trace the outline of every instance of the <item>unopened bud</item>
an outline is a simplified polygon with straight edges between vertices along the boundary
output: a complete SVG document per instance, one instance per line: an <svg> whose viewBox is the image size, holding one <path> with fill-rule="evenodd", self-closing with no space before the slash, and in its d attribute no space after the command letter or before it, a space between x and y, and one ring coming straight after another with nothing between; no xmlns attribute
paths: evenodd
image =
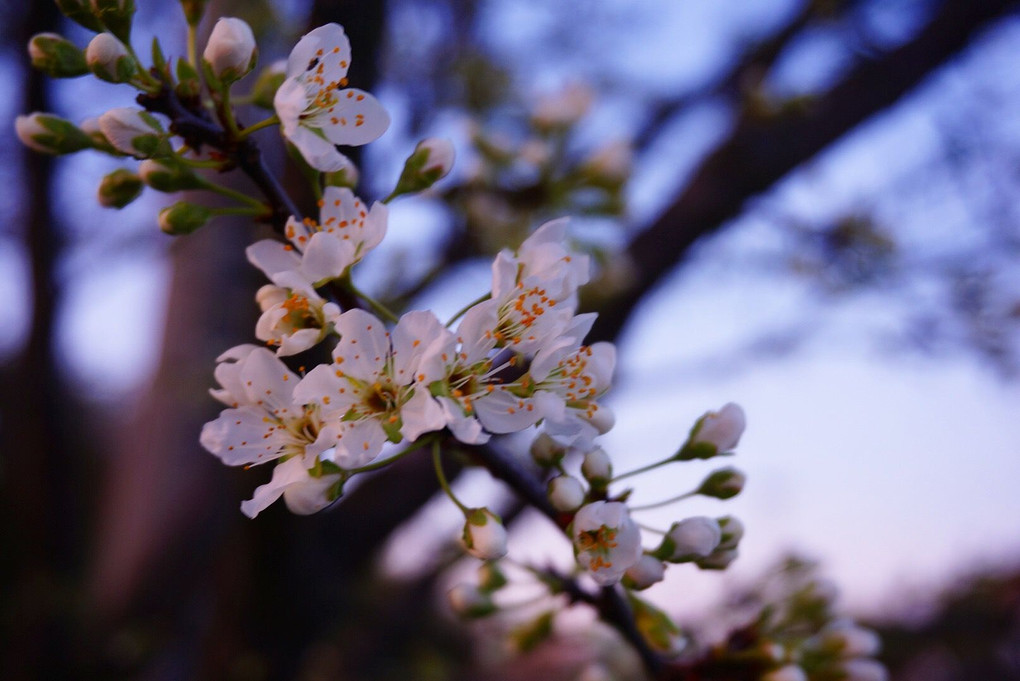
<svg viewBox="0 0 1020 681"><path fill-rule="evenodd" d="M116 150L139 158L147 158L156 154L165 139L165 132L157 120L147 112L129 107L110 109L99 117L99 126L105 137Z"/></svg>
<svg viewBox="0 0 1020 681"><path fill-rule="evenodd" d="M400 195L412 192L421 191L430 187L437 181L448 174L452 168L454 157L454 149L452 143L448 140L440 138L428 138L418 143L412 154L407 158L401 175L394 190L392 195Z"/></svg>
<svg viewBox="0 0 1020 681"><path fill-rule="evenodd" d="M550 503L557 511L569 512L577 509L585 502L585 491L580 481L575 477L568 475L561 475L551 479L548 484L547 492Z"/></svg>
<svg viewBox="0 0 1020 681"><path fill-rule="evenodd" d="M179 201L169 206L165 207L159 212L158 221L161 230L165 233L171 235L183 235L192 233L207 223L212 216L212 211L207 207L182 201Z"/></svg>
<svg viewBox="0 0 1020 681"><path fill-rule="evenodd" d="M673 524L654 553L656 557L669 562L687 562L709 556L718 547L721 537L721 531L718 524L714 519L702 516L688 518Z"/></svg>
<svg viewBox="0 0 1020 681"><path fill-rule="evenodd" d="M106 175L100 183L98 191L98 201L102 206L120 209L129 204L140 195L143 187L141 179L138 175L124 168L120 168Z"/></svg>
<svg viewBox="0 0 1020 681"><path fill-rule="evenodd" d="M145 184L161 192L173 192L199 188L205 186L200 177L184 164L169 159L165 160L146 159L139 164L138 173Z"/></svg>
<svg viewBox="0 0 1020 681"><path fill-rule="evenodd" d="M93 13L107 29L123 42L127 43L130 39L131 24L135 8L135 0L91 0Z"/></svg>
<svg viewBox="0 0 1020 681"><path fill-rule="evenodd" d="M712 472L701 484L695 493L705 496L721 499L729 499L740 493L745 485L746 477L742 472L732 467L725 467Z"/></svg>
<svg viewBox="0 0 1020 681"><path fill-rule="evenodd" d="M643 590L664 579L665 567L663 561L649 554L643 554L636 563L626 570L623 581L624 585L632 589Z"/></svg>
<svg viewBox="0 0 1020 681"><path fill-rule="evenodd" d="M596 447L585 455L582 463L581 470L584 477L594 488L601 489L605 489L608 485L612 477L612 465L608 454L600 447Z"/></svg>
<svg viewBox="0 0 1020 681"><path fill-rule="evenodd" d="M539 98L532 113L532 123L541 130L549 130L568 127L573 125L581 119L588 111L594 99L594 93L589 86L579 83L573 83L564 87L559 91Z"/></svg>
<svg viewBox="0 0 1020 681"><path fill-rule="evenodd" d="M95 32L103 31L103 27L101 23L95 15L90 4L89 0L56 0L56 4L63 14L73 21Z"/></svg>
<svg viewBox="0 0 1020 681"><path fill-rule="evenodd" d="M136 74L136 66L134 58L130 55L124 44L111 33L104 32L96 35L88 45L85 55L89 70L98 77L103 80L114 83L121 83L129 81Z"/></svg>
<svg viewBox="0 0 1020 681"><path fill-rule="evenodd" d="M547 433L541 432L533 441L530 447L530 453L534 461L540 466L547 468L557 465L561 461L565 455L566 449Z"/></svg>
<svg viewBox="0 0 1020 681"><path fill-rule="evenodd" d="M808 681L808 677L801 667L794 665L787 665L770 672L761 677L761 681Z"/></svg>
<svg viewBox="0 0 1020 681"><path fill-rule="evenodd" d="M252 30L246 22L238 18L230 17L222 17L215 24L203 53L203 59L219 81L227 85L241 78L253 69L257 58L257 48Z"/></svg>
<svg viewBox="0 0 1020 681"><path fill-rule="evenodd" d="M274 102L275 94L286 78L286 60L280 60L262 69L257 78L252 90L252 103L266 109L274 110Z"/></svg>
<svg viewBox="0 0 1020 681"><path fill-rule="evenodd" d="M449 603L455 614L467 618L478 618L494 613L497 609L489 594L480 590L474 586L464 582L453 587L447 594Z"/></svg>
<svg viewBox="0 0 1020 681"><path fill-rule="evenodd" d="M89 72L84 53L75 45L58 34L52 33L40 33L31 38L28 45L28 50L33 67L54 78L77 77Z"/></svg>
<svg viewBox="0 0 1020 681"><path fill-rule="evenodd" d="M746 418L742 408L734 403L728 403L717 412L708 412L700 418L692 429L687 441L675 457L678 460L707 459L734 449L737 445L746 425Z"/></svg>
<svg viewBox="0 0 1020 681"><path fill-rule="evenodd" d="M49 114L37 112L27 115L18 115L15 120L15 131L20 141L30 148L44 153L57 154L73 153L93 146L93 140L79 128L65 119Z"/></svg>
<svg viewBox="0 0 1020 681"><path fill-rule="evenodd" d="M462 537L462 543L469 554L482 560L493 560L505 556L507 551L507 532L500 519L486 508L477 508L469 510L466 514Z"/></svg>

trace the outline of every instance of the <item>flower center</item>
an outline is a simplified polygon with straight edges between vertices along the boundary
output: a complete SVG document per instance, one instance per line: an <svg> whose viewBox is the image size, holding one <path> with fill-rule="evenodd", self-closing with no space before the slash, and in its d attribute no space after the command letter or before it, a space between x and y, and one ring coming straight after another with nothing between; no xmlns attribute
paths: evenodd
<svg viewBox="0 0 1020 681"><path fill-rule="evenodd" d="M616 548L618 544L615 539L619 529L603 525L597 529L579 532L577 543L581 552L591 554L589 560L590 569L594 571L603 568L612 567L612 562L607 560L612 549Z"/></svg>

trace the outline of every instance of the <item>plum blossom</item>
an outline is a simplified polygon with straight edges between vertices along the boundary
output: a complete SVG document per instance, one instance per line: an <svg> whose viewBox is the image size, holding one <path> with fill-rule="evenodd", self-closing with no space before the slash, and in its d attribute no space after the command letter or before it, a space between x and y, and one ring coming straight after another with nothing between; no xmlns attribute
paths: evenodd
<svg viewBox="0 0 1020 681"><path fill-rule="evenodd" d="M250 518L254 518L262 511L282 496L289 510L295 514L308 515L323 509L336 499L334 490L342 479L342 474L336 473L314 475L299 458L290 458L275 466L271 480L254 491L252 499L242 502L241 511Z"/></svg>
<svg viewBox="0 0 1020 681"><path fill-rule="evenodd" d="M618 582L627 570L639 560L642 554L640 530L631 518L624 503L597 501L582 507L574 517L572 535L578 563L589 571L599 586L607 586Z"/></svg>
<svg viewBox="0 0 1020 681"><path fill-rule="evenodd" d="M274 107L281 123L283 135L297 148L312 167L325 172L332 172L343 168L347 159L337 150L337 145L359 146L377 139L389 127L389 116L374 96L361 90L345 87L351 58L350 43L341 25L330 23L310 31L294 47L287 61L286 78L274 96Z"/></svg>
<svg viewBox="0 0 1020 681"><path fill-rule="evenodd" d="M442 341L449 333L431 312L413 311L404 315L390 334L382 322L373 315L360 309L352 309L340 315L335 325L341 337L333 352L334 363L316 367L305 376L295 391L295 397L304 404L313 405L326 421L340 423L345 430L337 445L336 461L343 468L358 467L378 456L384 442L414 441L422 434L443 428L445 420L441 407L430 394L428 384L441 377L422 365L421 357L431 344Z"/></svg>
<svg viewBox="0 0 1020 681"><path fill-rule="evenodd" d="M289 485L298 484L303 478L296 473L296 468L311 469L332 457L329 451L336 446L340 433L339 424L326 423L320 416L316 407L303 405L293 393L300 379L267 349L252 345L240 345L229 350L219 357L215 376L221 387L210 391L214 397L228 406L217 419L204 425L200 438L201 444L228 465L255 465L279 459L298 461L279 473L280 479L274 471L274 482L257 494L247 508L258 512L281 495Z"/></svg>
<svg viewBox="0 0 1020 681"><path fill-rule="evenodd" d="M262 312L255 329L257 338L277 347L276 355L281 356L293 355L308 349L320 342L333 328L341 312L338 305L324 300L307 281L296 272L286 271L274 274L274 284L262 286L255 295Z"/></svg>
<svg viewBox="0 0 1020 681"><path fill-rule="evenodd" d="M388 215L388 208L378 201L369 209L348 187L326 187L320 206L319 221L308 217L300 221L291 216L286 225L285 233L290 243L286 244L270 239L258 241L246 249L248 260L258 267L271 279L280 272L297 271L309 282L318 284L342 276L350 266L357 263L373 248L380 243L386 232Z"/></svg>

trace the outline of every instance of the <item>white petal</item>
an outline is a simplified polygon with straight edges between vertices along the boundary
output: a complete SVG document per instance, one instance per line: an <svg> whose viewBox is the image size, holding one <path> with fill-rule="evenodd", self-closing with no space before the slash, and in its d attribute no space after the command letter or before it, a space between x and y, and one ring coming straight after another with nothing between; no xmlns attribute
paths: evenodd
<svg viewBox="0 0 1020 681"><path fill-rule="evenodd" d="M432 311L411 311L401 317L392 333L393 377L398 385L406 385L414 381L423 353L439 339L452 336Z"/></svg>
<svg viewBox="0 0 1020 681"><path fill-rule="evenodd" d="M254 518L263 510L279 498L289 486L303 482L310 477L299 458L294 458L277 465L274 469L271 481L258 487L255 491L252 499L242 502L241 507L242 512L250 518Z"/></svg>
<svg viewBox="0 0 1020 681"><path fill-rule="evenodd" d="M333 502L327 496L328 491L342 476L334 474L332 475L324 475L318 478L309 476L304 480L290 484L284 489L283 494L284 501L288 509L293 513L300 515L310 515L322 510Z"/></svg>
<svg viewBox="0 0 1020 681"><path fill-rule="evenodd" d="M262 463L277 458L280 454L280 439L277 434L276 423L266 419L265 411L256 407L245 406L237 409L225 409L216 420L207 423L203 426L200 437L201 445L222 460L226 464L231 466Z"/></svg>
<svg viewBox="0 0 1020 681"><path fill-rule="evenodd" d="M535 408L532 401L518 398L502 390L497 389L491 393L475 400L473 404L478 418L486 429L491 432L500 434L520 431L534 424L543 417L541 412Z"/></svg>
<svg viewBox="0 0 1020 681"><path fill-rule="evenodd" d="M337 93L338 100L329 116L318 117L315 123L322 125L322 129L328 140L335 144L354 146L364 145L377 139L386 131L390 123L390 118L388 113L372 94L350 87Z"/></svg>
<svg viewBox="0 0 1020 681"><path fill-rule="evenodd" d="M386 435L380 423L374 419L367 419L353 423L348 430L344 432L337 447L337 464L343 468L353 468L365 465L378 455L386 439Z"/></svg>
<svg viewBox="0 0 1020 681"><path fill-rule="evenodd" d="M337 368L335 364L320 364L307 373L294 389L293 398L297 404L314 404L319 405L320 413L324 419L334 418L340 418L356 400L357 396L353 391L349 382L345 379L336 375Z"/></svg>
<svg viewBox="0 0 1020 681"><path fill-rule="evenodd" d="M282 338L280 345L276 352L277 356L289 356L297 354L315 346L322 338L323 334L321 329L315 328L309 328L307 329L300 329Z"/></svg>
<svg viewBox="0 0 1020 681"><path fill-rule="evenodd" d="M288 369L274 354L264 348L259 348L251 353L243 360L240 375L245 382L245 388L251 403L262 406L268 411L284 413L293 407L292 395L294 387L299 383L299 377Z"/></svg>
<svg viewBox="0 0 1020 681"><path fill-rule="evenodd" d="M334 350L333 355L341 371L361 380L375 381L382 372L390 350L388 335L384 324L372 314L359 309L353 309L342 313L337 322L337 331L341 334L341 338Z"/></svg>
<svg viewBox="0 0 1020 681"><path fill-rule="evenodd" d="M303 255L301 268L304 274L313 281L318 282L340 277L343 273L354 261L354 245L349 241L344 241L331 234L323 232L318 232L312 235Z"/></svg>
<svg viewBox="0 0 1020 681"><path fill-rule="evenodd" d="M446 425L446 419L442 408L436 400L423 388L418 388L412 397L401 407L401 414L402 426L400 431L404 438L412 442L425 433L440 430Z"/></svg>
<svg viewBox="0 0 1020 681"><path fill-rule="evenodd" d="M256 242L247 247L245 252L249 261L265 273L267 277L271 278L279 272L299 269L301 263L299 255L282 243L271 239L267 239Z"/></svg>
<svg viewBox="0 0 1020 681"><path fill-rule="evenodd" d="M334 23L330 23L314 29L300 39L290 53L287 63L287 77L294 77L316 68L318 64L309 67L313 60L320 59L331 72L337 69L342 69L337 77L345 76L351 60L351 52L350 43L341 25Z"/></svg>
<svg viewBox="0 0 1020 681"><path fill-rule="evenodd" d="M447 425L453 434L459 441L469 444L482 444L490 440L490 434L483 430L479 421L472 416L466 416L459 403L450 398L440 397L438 400L442 406Z"/></svg>
<svg viewBox="0 0 1020 681"><path fill-rule="evenodd" d="M318 133L302 125L298 125L292 132L285 134L289 140L300 152L306 161L311 167L324 172L333 172L341 169L349 162L345 156L339 152L333 144Z"/></svg>

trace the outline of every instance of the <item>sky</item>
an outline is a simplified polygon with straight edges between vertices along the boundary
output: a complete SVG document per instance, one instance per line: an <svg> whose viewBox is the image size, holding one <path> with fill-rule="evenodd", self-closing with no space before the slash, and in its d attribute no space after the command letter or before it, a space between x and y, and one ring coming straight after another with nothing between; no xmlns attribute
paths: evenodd
<svg viewBox="0 0 1020 681"><path fill-rule="evenodd" d="M648 298L619 342L618 382L610 398L618 423L603 443L622 471L664 457L675 449L699 414L733 400L744 406L750 426L732 463L750 476L746 491L732 502L692 501L641 518L660 528L686 515L738 514L748 530L732 577L682 570L652 593L681 611L703 607L729 579L752 578L789 549L820 559L852 608L877 611L980 566L1020 560L1020 427L1020 385L1004 379L962 348L925 356L882 341L894 335L909 301L877 290L840 300L819 299L809 281L741 265L782 248L785 238L770 216L778 214L816 222L864 202L903 234L911 257L929 257L983 245L962 189L983 184L930 175L926 169L941 157L947 125L958 123L958 102L977 93L1016 105L1020 82L1014 66L1020 29L1014 22L1003 27L953 69L939 74L902 105L851 135L806 168L800 169L718 239L699 247L698 258ZM544 2L484 2L493 52L533 78L526 86L538 89L581 76L629 84L637 94L604 101L593 114L588 135L603 139L628 133L627 116L647 93L694 86L715 71L737 40L777 23L796 2L747 2L738 13L718 2L609 2L581 18L592 22L585 32L564 33L562 18ZM85 210L75 228L77 254L64 265L74 283L61 320L60 343L72 373L108 402L124 400L143 383L157 357L167 279L166 243L148 222L158 204L144 201L117 215L117 223L131 238L127 246L107 229L110 213ZM653 153L641 160L629 191L634 224L653 216L731 121L723 109L709 101L670 127ZM833 37L823 31L807 40L775 76L778 91L794 93L828 81L846 61ZM24 333L26 276L22 258L12 240L0 236L0 296L9 301L7 322L0 326L0 352L9 351ZM693 462L664 474L635 478L635 501L658 501L695 485L712 466ZM86 159L66 170L67 210L91 200L101 163ZM423 223L440 217L408 203L393 209L391 241L412 248ZM764 333L811 330L793 352L764 356L746 352ZM1020 121L983 110L980 121L993 140L1020 141ZM452 312L463 304L449 280L427 301ZM891 42L911 24L910 2L884 22ZM611 40L610 58L594 63L577 60L578 48ZM456 273L485 284L487 264ZM5 104L0 124L9 131L14 111ZM545 50L518 50L520 44L544 45Z"/></svg>

